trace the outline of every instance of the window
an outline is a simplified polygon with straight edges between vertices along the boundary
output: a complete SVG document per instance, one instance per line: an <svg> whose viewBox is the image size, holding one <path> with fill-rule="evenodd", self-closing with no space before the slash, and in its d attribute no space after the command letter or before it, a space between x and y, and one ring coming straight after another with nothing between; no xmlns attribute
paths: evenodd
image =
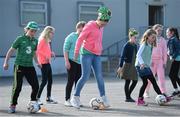
<svg viewBox="0 0 180 117"><path fill-rule="evenodd" d="M20 22L22 26L23 24L23 26L27 24L30 21L36 21L39 25L40 26L44 26L48 25L48 13L49 9L48 11L47 1L35 1L25 0L21 0L20 3Z"/></svg>
<svg viewBox="0 0 180 117"><path fill-rule="evenodd" d="M99 7L103 5L101 2L79 2L78 5L78 20L88 21L91 20L96 20L97 18L97 11L99 8Z"/></svg>

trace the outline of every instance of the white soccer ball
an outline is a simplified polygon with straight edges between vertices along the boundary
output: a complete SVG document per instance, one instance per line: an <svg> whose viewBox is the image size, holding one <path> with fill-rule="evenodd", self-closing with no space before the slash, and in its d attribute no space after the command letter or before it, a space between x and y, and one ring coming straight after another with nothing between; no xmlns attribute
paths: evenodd
<svg viewBox="0 0 180 117"><path fill-rule="evenodd" d="M157 95L157 97L155 99L157 104L162 105L166 103L167 101L166 97L163 95Z"/></svg>
<svg viewBox="0 0 180 117"><path fill-rule="evenodd" d="M27 109L29 113L35 113L39 111L40 109L40 105L36 102L30 102L28 105Z"/></svg>
<svg viewBox="0 0 180 117"><path fill-rule="evenodd" d="M100 109L98 108L102 105L102 101L98 98L92 98L89 103L89 106L95 110Z"/></svg>

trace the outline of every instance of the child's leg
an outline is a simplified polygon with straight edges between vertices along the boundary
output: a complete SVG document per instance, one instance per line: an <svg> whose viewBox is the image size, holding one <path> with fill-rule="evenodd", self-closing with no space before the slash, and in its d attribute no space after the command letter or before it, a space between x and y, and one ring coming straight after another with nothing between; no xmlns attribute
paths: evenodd
<svg viewBox="0 0 180 117"><path fill-rule="evenodd" d="M50 63L48 66L48 78L47 91L47 97L51 97L51 93L53 80L52 79L52 71Z"/></svg>
<svg viewBox="0 0 180 117"><path fill-rule="evenodd" d="M180 65L180 61L174 61L175 63L175 67L174 65L175 68L174 75L176 79L177 84L180 86L180 79L178 73L179 73Z"/></svg>
<svg viewBox="0 0 180 117"><path fill-rule="evenodd" d="M42 78L39 90L38 91L37 98L40 98L41 96L41 94L46 84L47 84L48 74L47 64L42 64L41 73L42 74Z"/></svg>
<svg viewBox="0 0 180 117"><path fill-rule="evenodd" d="M75 78L75 73L76 75L75 71L76 72L75 68L76 69L74 65L74 62L70 60L69 60L71 67L70 69L67 69L67 73L68 77L66 87L66 92L65 90L66 97L65 95L66 102L69 98L70 99L72 89Z"/></svg>
<svg viewBox="0 0 180 117"><path fill-rule="evenodd" d="M132 83L129 89L129 93L131 97L131 94L137 84L138 80L132 80Z"/></svg>
<svg viewBox="0 0 180 117"><path fill-rule="evenodd" d="M151 70L155 76L156 72L157 74L157 63L156 65L157 61L157 60L152 59L152 63ZM148 84L145 91L147 92L145 93L149 93L150 88L152 84L151 83L148 79Z"/></svg>
<svg viewBox="0 0 180 117"><path fill-rule="evenodd" d="M130 80L125 80L124 91L125 91L126 99L130 99L130 95L129 88Z"/></svg>
<svg viewBox="0 0 180 117"><path fill-rule="evenodd" d="M23 75L23 70L20 66L16 65L14 67L14 77L13 86L11 100L11 105L16 105L17 103L17 99L18 101L19 94L22 88L23 79L24 73Z"/></svg>
<svg viewBox="0 0 180 117"><path fill-rule="evenodd" d="M140 89L139 96L139 98L143 98L143 95L148 83L147 78L148 77L141 77L143 83Z"/></svg>
<svg viewBox="0 0 180 117"><path fill-rule="evenodd" d="M158 63L157 75L160 88L160 89L162 93L166 93L165 80L165 71L163 66L163 62L161 60L159 64Z"/></svg>
<svg viewBox="0 0 180 117"><path fill-rule="evenodd" d="M150 75L146 77L151 81L151 82L153 86L153 87L157 94L162 94L159 88L159 86L158 86L154 76L152 75Z"/></svg>
<svg viewBox="0 0 180 117"><path fill-rule="evenodd" d="M149 92L151 85L151 83L148 79L148 82L147 86L145 90L146 93L150 93Z"/></svg>
<svg viewBox="0 0 180 117"><path fill-rule="evenodd" d="M101 97L104 96L105 96L105 91L104 80L102 76L102 68L101 57L99 56L94 56L92 64L93 71L95 75L96 80L98 85L99 92Z"/></svg>
<svg viewBox="0 0 180 117"><path fill-rule="evenodd" d="M81 64L77 64L76 62L76 67L75 80L75 88L76 86L76 85L81 76L82 72L81 68Z"/></svg>
<svg viewBox="0 0 180 117"><path fill-rule="evenodd" d="M28 82L31 86L32 88L31 97L31 101L37 101L37 97L36 99L39 87L39 85L37 75L34 67L30 67L26 70L25 75L25 76Z"/></svg>
<svg viewBox="0 0 180 117"><path fill-rule="evenodd" d="M93 55L82 55L81 58L81 63L82 73L81 77L78 81L76 85L74 96L80 96L80 93L84 85L89 78L90 76L91 71L91 67L92 63Z"/></svg>
<svg viewBox="0 0 180 117"><path fill-rule="evenodd" d="M172 83L174 89L177 89L176 79L176 75L175 74L177 70L176 62L174 60L171 65L169 76Z"/></svg>

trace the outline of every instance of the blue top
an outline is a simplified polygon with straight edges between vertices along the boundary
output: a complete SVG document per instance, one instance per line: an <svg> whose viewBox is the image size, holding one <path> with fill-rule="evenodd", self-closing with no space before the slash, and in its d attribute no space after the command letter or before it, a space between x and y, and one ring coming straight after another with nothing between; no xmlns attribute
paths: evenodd
<svg viewBox="0 0 180 117"><path fill-rule="evenodd" d="M130 42L127 42L123 47L123 49L120 60L119 67L122 67L124 62L129 63L131 63L132 62L134 51L136 56L137 50L137 45Z"/></svg>
<svg viewBox="0 0 180 117"><path fill-rule="evenodd" d="M79 64L80 64L80 56L78 56L77 61L74 61L74 51L77 39L78 39L78 35L77 32L72 32L72 33L68 35L65 39L64 46L63 45L63 50L68 53L68 55L69 59Z"/></svg>
<svg viewBox="0 0 180 117"><path fill-rule="evenodd" d="M178 39L174 36L175 37L171 37L173 38L169 39L167 46L168 46L169 54L172 58L176 60L176 59L179 60L180 52L180 40Z"/></svg>

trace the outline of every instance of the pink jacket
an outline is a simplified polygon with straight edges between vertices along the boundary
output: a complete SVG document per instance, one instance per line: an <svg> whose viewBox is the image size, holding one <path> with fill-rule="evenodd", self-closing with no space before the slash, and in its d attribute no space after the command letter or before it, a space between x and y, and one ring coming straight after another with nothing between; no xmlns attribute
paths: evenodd
<svg viewBox="0 0 180 117"><path fill-rule="evenodd" d="M165 65L167 61L167 44L166 40L162 37L158 37L157 40L157 46L153 48L152 55L152 60L162 60Z"/></svg>
<svg viewBox="0 0 180 117"><path fill-rule="evenodd" d="M97 55L101 55L102 49L102 42L103 28L99 28L97 24L96 25L96 21L89 21L85 26L83 29L83 30L79 36L77 41L76 44L75 49L75 53L78 54L79 52L79 48L80 50L81 46L90 52Z"/></svg>
<svg viewBox="0 0 180 117"><path fill-rule="evenodd" d="M39 43L38 44L36 53L38 60L39 64L45 64L50 63L51 57L51 51L50 44L45 41L45 39L41 39Z"/></svg>

